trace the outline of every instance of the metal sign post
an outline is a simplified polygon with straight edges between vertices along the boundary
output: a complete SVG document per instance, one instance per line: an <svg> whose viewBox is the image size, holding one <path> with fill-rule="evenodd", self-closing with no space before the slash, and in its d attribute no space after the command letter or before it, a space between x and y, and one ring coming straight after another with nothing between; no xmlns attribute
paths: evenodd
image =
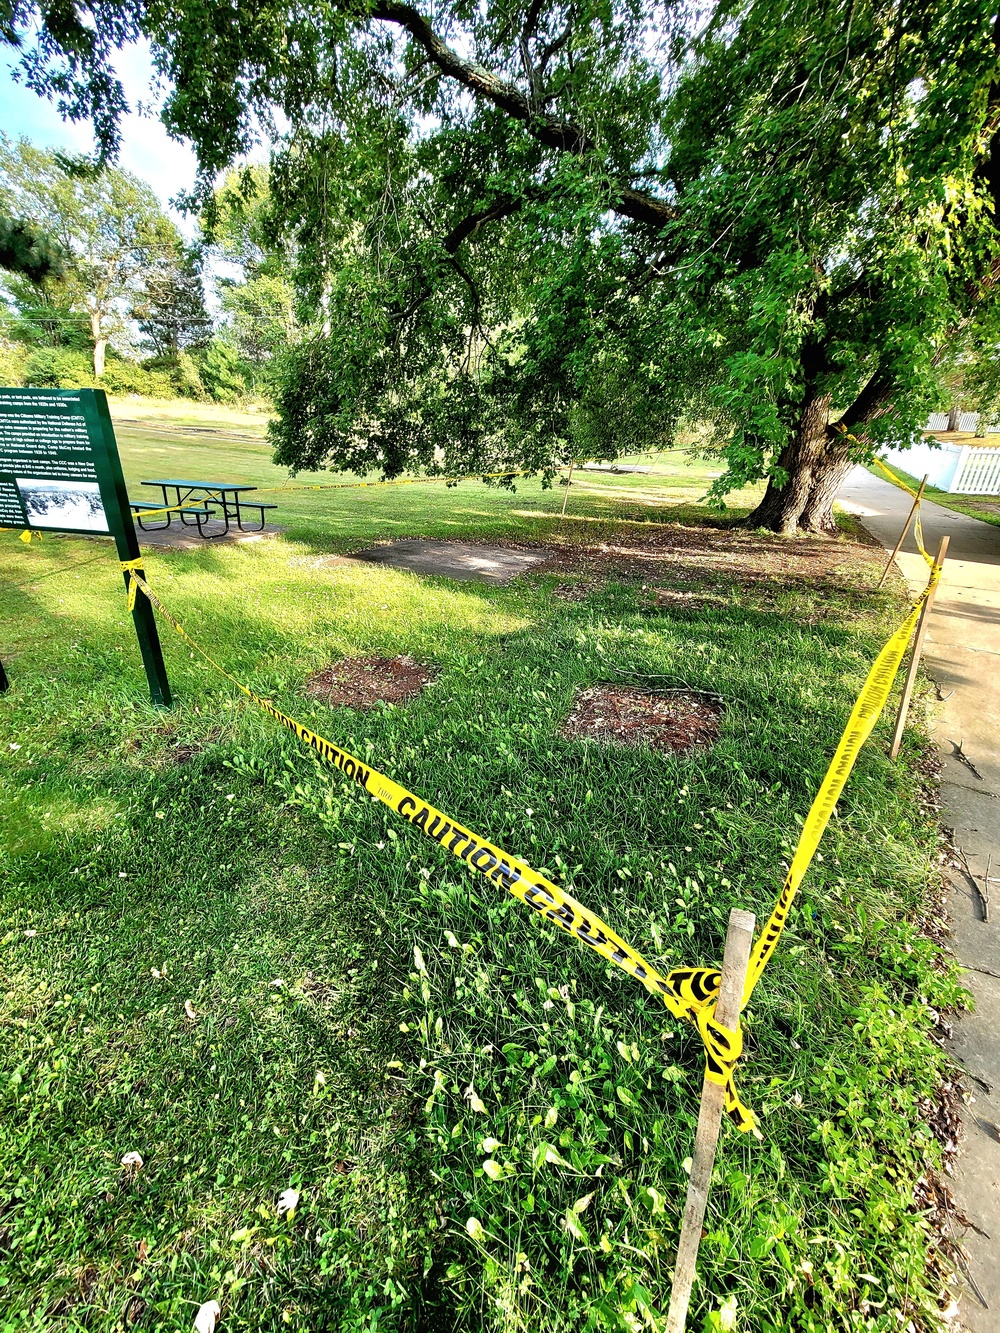
<svg viewBox="0 0 1000 1333"><path fill-rule="evenodd" d="M101 390L0 389L0 527L18 528L27 532L60 532L87 535L109 535L114 538L119 561L136 561L140 553L105 392ZM169 707L172 701L152 608L145 596L138 593L132 614L153 705ZM122 573L127 588L129 575Z"/></svg>

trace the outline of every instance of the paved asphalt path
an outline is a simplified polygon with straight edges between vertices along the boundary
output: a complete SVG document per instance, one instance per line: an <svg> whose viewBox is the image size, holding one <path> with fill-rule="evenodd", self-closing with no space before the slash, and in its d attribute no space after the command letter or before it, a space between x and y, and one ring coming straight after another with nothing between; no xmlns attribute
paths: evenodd
<svg viewBox="0 0 1000 1333"><path fill-rule="evenodd" d="M964 1113L964 1136L953 1184L957 1203L973 1225L963 1240L972 1276L988 1309L968 1284L960 1299L962 1325L972 1333L1000 1332L1000 528L924 500L921 507L925 546L933 554L942 535L950 535L949 549L925 644L925 667L944 699L930 727L942 756L942 815L975 876L985 876L988 855L992 852L992 900L986 921L981 901L967 875L954 873L949 897L954 950L967 971L962 979L975 998L975 1012L956 1023L951 1053L972 1077L966 1080L970 1097ZM843 508L860 516L865 527L891 551L913 502L908 494L858 467L849 475L838 498ZM926 567L910 534L897 561L912 590L917 591L926 583ZM976 771L954 755L959 744Z"/></svg>

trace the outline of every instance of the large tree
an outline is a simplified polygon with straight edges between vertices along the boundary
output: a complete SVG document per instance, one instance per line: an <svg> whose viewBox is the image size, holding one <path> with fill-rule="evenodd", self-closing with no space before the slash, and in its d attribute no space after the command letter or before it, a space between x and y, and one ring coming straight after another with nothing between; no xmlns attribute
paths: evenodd
<svg viewBox="0 0 1000 1333"><path fill-rule="evenodd" d="M165 214L151 188L123 169L68 160L55 153L34 146L24 139L13 142L0 135L0 204L46 230L57 242L66 260L60 278L46 280L57 285L57 305L68 308L89 325L95 376L103 374L108 340L127 331L131 308L141 294L145 277L160 265L164 255L177 253L181 241L176 227Z"/></svg>
<svg viewBox="0 0 1000 1333"><path fill-rule="evenodd" d="M670 433L684 412L710 418L730 459L726 484L768 477L768 493L753 520L783 532L832 528L831 498L850 461L885 435L912 437L937 395L948 363L989 313L998 272L994 194L1000 174L994 138L1000 106L993 10L980 1L734 0L705 16L690 8L625 0L488 0L483 4L291 4L281 0L208 8L189 0L124 1L57 11L15 2L14 21L35 86L57 92L71 114L91 113L111 149L119 91L107 74L110 49L129 32L145 31L171 89L163 111L169 129L194 141L208 183L280 110L288 124L270 176L294 239L301 291L316 325L289 363L277 435L282 462L398 471L435 462L435 446L446 441L449 468L550 467L572 450L606 455Z"/></svg>
<svg viewBox="0 0 1000 1333"><path fill-rule="evenodd" d="M213 323L206 310L201 269L201 256L196 248L187 246L179 238L176 247L165 246L150 255L141 277L138 295L131 312L144 339L158 359L176 362L182 351L205 344L213 333Z"/></svg>
<svg viewBox="0 0 1000 1333"><path fill-rule="evenodd" d="M946 373L990 312L998 268L995 136L1000 109L994 12L979 4L807 5L754 4L741 11L738 29L716 20L693 46L695 61L668 106L666 168L676 189L683 230L681 256L659 293L666 314L690 313L686 325L696 339L711 339L716 353L701 358L698 397L725 430L731 481L769 476L768 491L752 520L783 532L832 530L832 500L851 463L884 438L907 443L949 393Z"/></svg>

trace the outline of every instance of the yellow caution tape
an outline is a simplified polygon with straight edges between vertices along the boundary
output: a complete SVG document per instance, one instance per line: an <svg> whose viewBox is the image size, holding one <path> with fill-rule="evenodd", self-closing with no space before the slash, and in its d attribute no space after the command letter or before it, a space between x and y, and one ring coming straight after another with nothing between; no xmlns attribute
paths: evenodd
<svg viewBox="0 0 1000 1333"><path fill-rule="evenodd" d="M482 474L468 474L460 477L432 476L375 481L365 481L353 483L331 483L253 488L255 494L338 489L348 489L401 486L436 482L457 483L465 480L480 479L493 479L534 474L538 469L514 470ZM184 503L150 509L144 509L132 516L142 519L183 510L194 507L194 500L190 497ZM212 496L197 497L202 503L212 503Z"/></svg>
<svg viewBox="0 0 1000 1333"><path fill-rule="evenodd" d="M137 585L135 581L131 576L132 572L142 569L143 565L142 557L131 560L120 562L122 569L130 574L128 584L127 609L130 613L134 610L136 599Z"/></svg>
<svg viewBox="0 0 1000 1333"><path fill-rule="evenodd" d="M873 462L894 485L903 490L913 498L915 499L919 498L917 490L915 491L892 472L882 460L876 456L873 456ZM849 438L856 439L856 437L850 436Z"/></svg>
<svg viewBox="0 0 1000 1333"><path fill-rule="evenodd" d="M195 507L190 501L183 504L159 507L155 509L150 509L144 508L140 511L135 511L132 516L141 519L153 517L166 513L177 512Z"/></svg>
<svg viewBox="0 0 1000 1333"><path fill-rule="evenodd" d="M922 497L893 473L881 459L872 453L872 460L890 482L908 494L915 500L920 501ZM930 569L934 570L934 560L924 546L919 503L918 503L914 520L914 536L919 551ZM843 424L838 422L834 426L845 438L851 440L863 450L866 446L855 435L849 432Z"/></svg>
<svg viewBox="0 0 1000 1333"><path fill-rule="evenodd" d="M887 478L892 483L918 501L922 500L921 496L902 481L879 458L874 457L874 462ZM914 536L920 553L930 568L934 569L934 559L924 547L919 502L914 519Z"/></svg>
<svg viewBox="0 0 1000 1333"><path fill-rule="evenodd" d="M255 493L273 493L335 489L350 489L380 487L390 487L439 482L456 484L462 481L480 479L484 480L527 475L533 475L538 469L508 470L499 472L466 474L458 477L440 476L430 476L350 483L330 483L254 488Z"/></svg>
<svg viewBox="0 0 1000 1333"><path fill-rule="evenodd" d="M830 819L862 746L870 734L887 700L902 659L927 597L940 578L941 566L933 563L928 584L904 620L880 651L859 694L836 751L806 818L790 867L772 914L752 952L744 991L743 1004L747 1003L778 943L793 900Z"/></svg>
<svg viewBox="0 0 1000 1333"><path fill-rule="evenodd" d="M734 1081L734 1069L742 1050L742 1031L721 1026L714 1017L721 984L720 971L704 967L676 968L664 977L604 922L528 864L460 824L357 757L327 741L262 698L212 658L165 607L136 568L140 561L122 562L129 575L131 607L136 586L191 648L245 695L328 762L439 845L641 982L652 993L660 997L674 1017L691 1022L701 1034L706 1056L705 1078L725 1089L724 1108L742 1132L756 1131L754 1114L741 1102ZM942 570L933 562L928 585L877 657L857 699L834 756L809 811L787 875L773 911L751 954L741 1007L745 1006L778 944L793 901L859 753L883 709L922 607Z"/></svg>

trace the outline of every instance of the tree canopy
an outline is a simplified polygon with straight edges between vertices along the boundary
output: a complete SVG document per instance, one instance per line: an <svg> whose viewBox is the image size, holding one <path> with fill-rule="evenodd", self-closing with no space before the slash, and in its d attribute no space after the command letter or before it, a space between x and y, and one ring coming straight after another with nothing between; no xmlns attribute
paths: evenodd
<svg viewBox="0 0 1000 1333"><path fill-rule="evenodd" d="M294 277L297 266L284 220L276 208L267 170L259 165L228 172L201 211L203 239L214 257L239 270L239 277L218 273L216 280L227 336L232 340L248 378L256 385L258 380L273 390L276 371L286 350L297 342L299 333L298 306Z"/></svg>
<svg viewBox="0 0 1000 1333"><path fill-rule="evenodd" d="M15 218L0 211L0 268L21 276L38 285L46 278L62 276L65 269L65 255L61 249L44 230L23 219Z"/></svg>
<svg viewBox="0 0 1000 1333"><path fill-rule="evenodd" d="M164 245L150 256L131 310L144 340L158 358L174 362L182 352L207 342L213 331L213 324L206 310L201 269L201 256L196 248L185 245L178 237L176 246Z"/></svg>
<svg viewBox="0 0 1000 1333"><path fill-rule="evenodd" d="M54 238L65 258L60 275L48 279L48 291L31 293L15 286L10 289L30 319L32 298L38 319L44 324L46 305L58 320L68 319L89 328L96 376L103 374L106 348L110 338L127 336L133 304L141 298L149 276L161 271L182 246L177 228L164 212L150 187L119 168L70 161L21 139L13 142L0 135L0 206L29 220Z"/></svg>
<svg viewBox="0 0 1000 1333"><path fill-rule="evenodd" d="M268 183L294 266L301 314L311 331L285 360L276 441L281 462L386 472L435 466L436 446L445 445L447 469L549 468L575 452L602 457L669 439L684 415L710 420L730 467L717 489L766 476L771 484L756 519L784 532L830 528L832 495L850 461L885 436L911 438L940 396L949 365L973 345L986 346L997 273L995 132L1000 106L995 14L979 0L931 4L902 0L734 0L706 12L688 6L611 0L443 3L427 11L402 3L289 5L282 0L208 8L187 0L77 5L72 32L29 3L14 3L12 25L34 85L61 98L69 115L93 114L101 144L113 152L120 93L107 69L110 49L134 31L147 34L168 87L163 120L197 148L207 198L214 176L268 131L276 142Z"/></svg>

